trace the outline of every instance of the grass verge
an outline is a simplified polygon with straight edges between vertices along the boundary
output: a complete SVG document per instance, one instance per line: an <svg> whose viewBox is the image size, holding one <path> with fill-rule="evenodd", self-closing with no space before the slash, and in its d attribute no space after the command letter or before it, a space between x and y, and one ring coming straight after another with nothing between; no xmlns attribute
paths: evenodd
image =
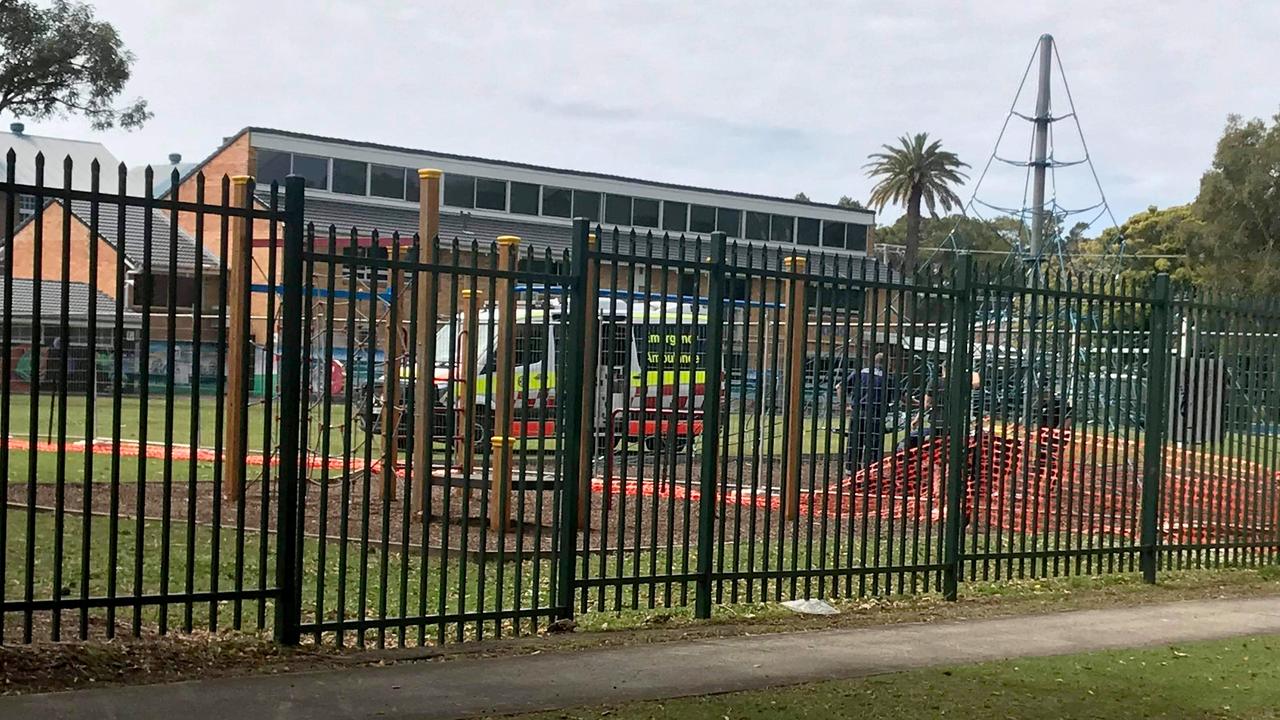
<svg viewBox="0 0 1280 720"><path fill-rule="evenodd" d="M915 720L945 717L1005 718L1090 718L1096 720L1132 720L1136 718L1275 718L1280 702L1280 636L1262 636L1151 649L1110 651L1045 658L1029 658L944 668L935 668L843 681L834 681L775 689L519 716L528 720L608 718L615 720L678 718L689 720L733 718L812 718L855 717L876 720Z"/></svg>

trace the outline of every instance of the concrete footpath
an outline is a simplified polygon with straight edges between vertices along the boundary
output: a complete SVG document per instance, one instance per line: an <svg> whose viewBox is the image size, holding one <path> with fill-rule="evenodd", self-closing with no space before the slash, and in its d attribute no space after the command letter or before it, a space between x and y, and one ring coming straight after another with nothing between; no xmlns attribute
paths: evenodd
<svg viewBox="0 0 1280 720"><path fill-rule="evenodd" d="M112 688L0 699L0 719L255 720L382 718L459 718L751 689L820 680L855 677L927 666L1185 642L1254 634L1280 633L1280 597L1194 602L1010 618L728 638L504 658L411 663L387 667L185 682L165 685Z"/></svg>

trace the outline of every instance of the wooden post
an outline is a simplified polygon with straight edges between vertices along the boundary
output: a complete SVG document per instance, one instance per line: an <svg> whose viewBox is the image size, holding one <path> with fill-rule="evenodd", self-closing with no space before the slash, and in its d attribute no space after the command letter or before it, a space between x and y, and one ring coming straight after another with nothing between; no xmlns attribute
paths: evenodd
<svg viewBox="0 0 1280 720"><path fill-rule="evenodd" d="M805 280L801 278L787 278L787 292L789 344L787 358L788 405L785 410L786 444L784 448L786 519L795 519L799 513L803 419L804 370L808 329L805 290ZM806 257L789 257L784 259L784 271L803 273L806 266Z"/></svg>
<svg viewBox="0 0 1280 720"><path fill-rule="evenodd" d="M401 369L400 359L400 329L403 322L400 299L402 273L394 268L388 273L388 315L383 336L384 363L382 420L383 424L383 459L389 468L383 472L383 494L393 500L396 498L395 464L399 456L397 434L399 415ZM400 259L398 240L393 235L388 255L389 259L394 262Z"/></svg>
<svg viewBox="0 0 1280 720"><path fill-rule="evenodd" d="M415 424L412 491L419 503L415 515L418 519L426 518L431 511L427 503L426 485L430 476L436 428L432 427L435 417L435 392L434 383L438 305L437 278L435 272L419 271L416 281L418 311L417 352L415 372L415 411L417 415ZM439 226L441 170L420 168L419 262L425 264L434 261Z"/></svg>
<svg viewBox="0 0 1280 720"><path fill-rule="evenodd" d="M458 335L459 348L458 355L462 372L463 394L459 456L461 465L461 473L465 481L469 481L472 473L474 457L474 433L478 352L477 346L478 336L478 291L467 288L460 291L462 309L461 329Z"/></svg>
<svg viewBox="0 0 1280 720"><path fill-rule="evenodd" d="M249 295L249 274L251 246L252 222L238 214L230 219L227 266L228 270L227 307L226 393L223 399L226 419L223 442L223 494L225 499L236 500L242 498L245 476L247 406L245 402L248 379L246 375L251 358L248 336L250 306ZM240 175L232 177L232 206L237 209L249 208L248 190L252 177Z"/></svg>
<svg viewBox="0 0 1280 720"><path fill-rule="evenodd" d="M584 311L587 322L584 328L584 338L582 379L581 432L578 451L579 477L579 527L588 527L588 516L590 509L593 452L598 428L596 422L598 353L599 329L599 261L588 256L585 267L586 294ZM595 233L590 233L587 238L588 248L594 252L597 239ZM611 418L605 418L605 422L611 422Z"/></svg>
<svg viewBox="0 0 1280 720"><path fill-rule="evenodd" d="M492 389L494 426L491 443L493 454L493 481L489 499L489 524L491 529L505 531L510 525L512 453L514 438L510 436L513 417L515 368L514 346L518 331L514 284L510 278L498 277L495 284L497 296L494 308L498 314L496 329L498 336L494 343L496 358ZM514 270L516 263L520 238L514 236L497 237L497 254L494 267L499 270Z"/></svg>

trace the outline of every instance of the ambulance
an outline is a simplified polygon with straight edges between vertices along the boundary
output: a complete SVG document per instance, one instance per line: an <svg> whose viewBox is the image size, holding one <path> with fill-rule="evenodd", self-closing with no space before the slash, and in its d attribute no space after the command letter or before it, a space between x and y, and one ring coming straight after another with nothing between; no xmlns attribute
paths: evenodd
<svg viewBox="0 0 1280 720"><path fill-rule="evenodd" d="M595 372L595 404L584 428L596 436L598 446L640 443L650 450L680 449L703 430L702 409L706 391L707 311L697 298L656 296L602 291L597 312L598 361ZM522 439L555 438L560 379L568 362L581 363L581 349L567 347L567 320L563 303L557 293L516 303L514 328L504 329L498 310L488 306L477 311L470 334L461 313L439 327L435 339L433 433L438 438L457 436L464 408L471 404L473 447L484 452L493 433L495 374L500 343L513 342L514 410L509 436ZM406 392L411 368L401 366L402 392ZM374 395L375 415L380 414L381 391ZM466 372L463 362L474 357L474 372ZM407 433L407 417L400 422L400 435ZM468 376L474 379L474 388L468 389Z"/></svg>

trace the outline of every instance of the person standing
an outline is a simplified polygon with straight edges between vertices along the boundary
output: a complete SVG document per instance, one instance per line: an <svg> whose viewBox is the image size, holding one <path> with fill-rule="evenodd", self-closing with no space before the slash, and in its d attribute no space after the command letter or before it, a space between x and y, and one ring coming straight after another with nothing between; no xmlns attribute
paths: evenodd
<svg viewBox="0 0 1280 720"><path fill-rule="evenodd" d="M847 403L851 414L850 431L846 461L849 471L853 472L882 459L887 412L894 399L894 382L885 369L886 355L882 352L874 356L872 366L849 375L844 384Z"/></svg>

